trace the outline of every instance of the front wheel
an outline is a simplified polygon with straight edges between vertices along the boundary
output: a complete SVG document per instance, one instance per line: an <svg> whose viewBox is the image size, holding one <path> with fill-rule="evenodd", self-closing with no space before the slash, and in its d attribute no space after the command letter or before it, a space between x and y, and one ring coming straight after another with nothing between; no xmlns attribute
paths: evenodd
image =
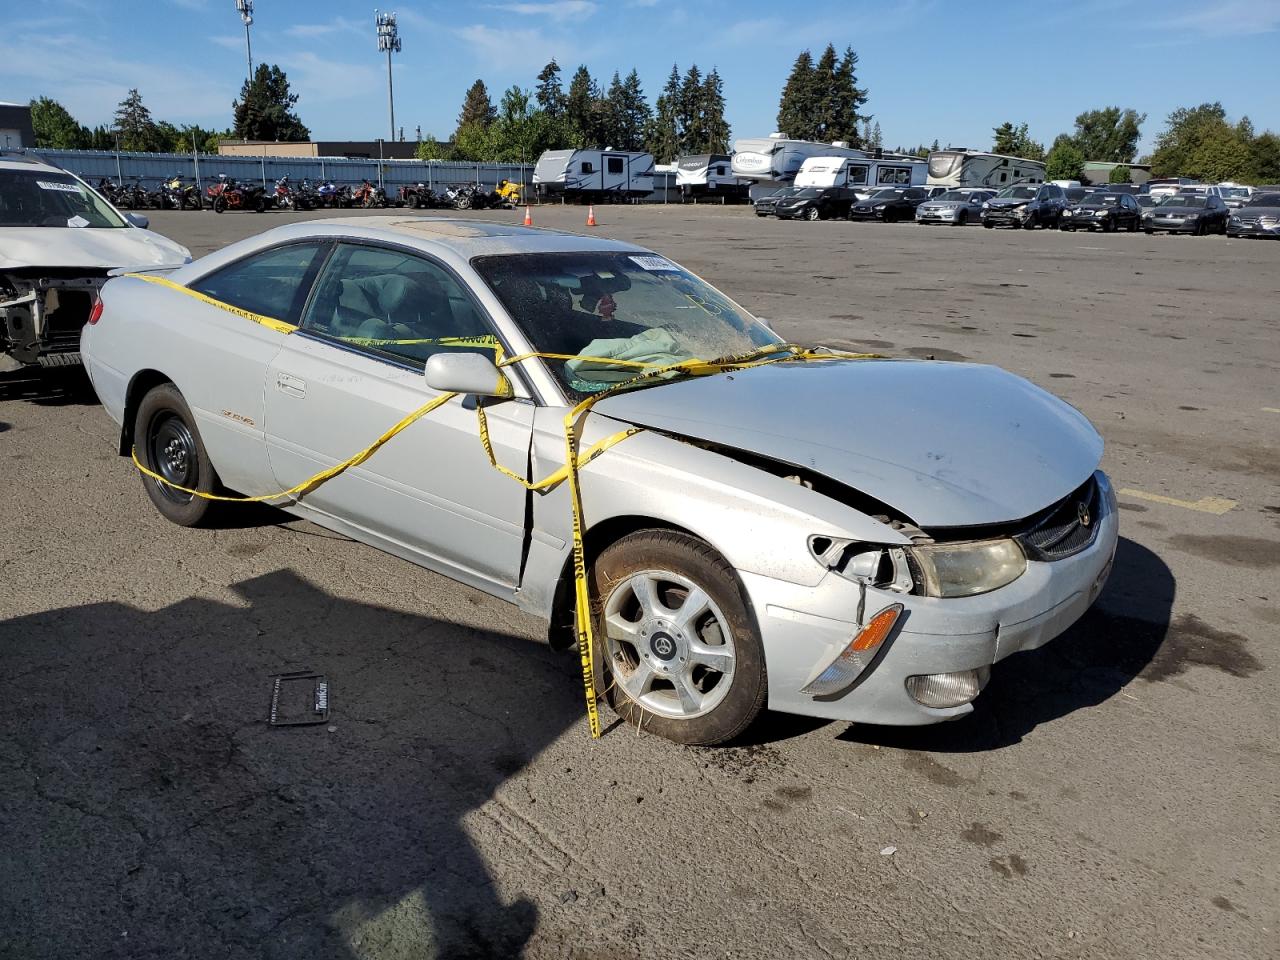
<svg viewBox="0 0 1280 960"><path fill-rule="evenodd" d="M968 218L967 211L961 210L956 217L954 221L955 225L963 226L967 224Z"/></svg>
<svg viewBox="0 0 1280 960"><path fill-rule="evenodd" d="M222 214L227 208L227 200L221 195L219 195L214 198L212 206L215 213Z"/></svg>
<svg viewBox="0 0 1280 960"><path fill-rule="evenodd" d="M763 709L768 695L762 640L733 568L705 543L683 533L646 529L623 538L604 550L591 568L596 639L597 673L610 706L624 721L683 744L714 745L740 736Z"/></svg>
<svg viewBox="0 0 1280 960"><path fill-rule="evenodd" d="M811 207L806 212L805 217L808 221L813 222L822 219L820 211L815 207Z"/></svg>
<svg viewBox="0 0 1280 960"><path fill-rule="evenodd" d="M983 221L982 226L986 229L994 229L994 224L989 221Z"/></svg>
<svg viewBox="0 0 1280 960"><path fill-rule="evenodd" d="M216 511L217 503L177 488L184 488L202 493L212 493L220 489L218 477L211 464L189 408L176 386L166 383L154 388L143 397L135 417L134 434L135 452L140 462L149 470L163 477L169 483L163 483L143 474L142 479L146 492L162 516L178 525L197 526L205 524Z"/></svg>

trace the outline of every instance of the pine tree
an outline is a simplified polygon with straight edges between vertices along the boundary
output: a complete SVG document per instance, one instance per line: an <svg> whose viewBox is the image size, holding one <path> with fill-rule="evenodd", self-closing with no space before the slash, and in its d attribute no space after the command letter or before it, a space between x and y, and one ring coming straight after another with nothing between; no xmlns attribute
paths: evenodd
<svg viewBox="0 0 1280 960"><path fill-rule="evenodd" d="M298 100L298 95L291 93L286 75L278 66L260 63L255 70L252 81L246 80L242 87L239 100L233 103L233 112L236 135L242 139L291 142L308 140L311 134L293 110Z"/></svg>
<svg viewBox="0 0 1280 960"><path fill-rule="evenodd" d="M118 133L120 148L127 151L154 151L158 149L158 136L157 129L149 110L144 104L137 88L133 88L119 104L115 117L115 128Z"/></svg>
<svg viewBox="0 0 1280 960"><path fill-rule="evenodd" d="M496 111L493 105L483 80L477 79L467 91L458 120L458 130L472 126L486 128L492 124L496 118Z"/></svg>
<svg viewBox="0 0 1280 960"><path fill-rule="evenodd" d="M821 55L813 71L813 83L815 92L814 109L812 116L813 134L812 139L824 142L849 138L835 136L836 131L845 132L843 126L841 95L837 88L836 72L838 63L834 45L828 44Z"/></svg>
<svg viewBox="0 0 1280 960"><path fill-rule="evenodd" d="M608 142L617 149L632 151L643 149L647 128L651 118L651 111L645 99L637 71L633 68L624 81L615 73L606 98L607 110Z"/></svg>
<svg viewBox="0 0 1280 960"><path fill-rule="evenodd" d="M562 89L560 77L561 69L554 58L548 62L537 76L536 100L542 110L552 119L557 119L563 114L565 107L565 96Z"/></svg>
<svg viewBox="0 0 1280 960"><path fill-rule="evenodd" d="M858 61L857 55L851 47L846 48L835 71L833 85L836 92L835 107L831 125L824 133L826 141L845 140L857 148L858 121L863 117L862 110L868 98L867 89L857 87L856 69Z"/></svg>
<svg viewBox="0 0 1280 960"><path fill-rule="evenodd" d="M671 163L680 156L681 146L677 119L680 106L681 80L678 66L673 64L672 70L657 102L656 113L646 134L646 149L660 163Z"/></svg>
<svg viewBox="0 0 1280 960"><path fill-rule="evenodd" d="M685 154L705 153L707 136L703 120L703 87L702 74L695 63L689 68L680 86L677 126L679 133L680 153Z"/></svg>
<svg viewBox="0 0 1280 960"><path fill-rule="evenodd" d="M781 95L777 117L778 129L787 136L796 139L813 139L815 130L814 123L817 95L812 57L808 50L804 50L797 58Z"/></svg>
<svg viewBox="0 0 1280 960"><path fill-rule="evenodd" d="M581 148L606 146L600 141L602 133L601 99L598 87L585 65L580 65L571 79L566 99L565 114L569 134L574 146Z"/></svg>
<svg viewBox="0 0 1280 960"><path fill-rule="evenodd" d="M880 123L876 121L873 128L869 146L874 149L883 149L882 133Z"/></svg>
<svg viewBox="0 0 1280 960"><path fill-rule="evenodd" d="M723 91L723 83L717 71L714 67L706 76L703 85L703 121L706 134L706 146L709 153L728 153L730 138L730 128L724 116L725 105Z"/></svg>

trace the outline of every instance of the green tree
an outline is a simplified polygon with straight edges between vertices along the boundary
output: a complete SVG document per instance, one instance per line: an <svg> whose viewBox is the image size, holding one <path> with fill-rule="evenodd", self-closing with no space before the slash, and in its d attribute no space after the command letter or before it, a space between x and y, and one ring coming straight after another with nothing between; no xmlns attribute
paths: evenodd
<svg viewBox="0 0 1280 960"><path fill-rule="evenodd" d="M606 126L608 133L606 139L614 148L631 151L643 149L647 128L652 114L644 94L637 71L633 69L623 81L615 72L606 97Z"/></svg>
<svg viewBox="0 0 1280 960"><path fill-rule="evenodd" d="M1112 106L1083 112L1076 117L1072 139L1087 161L1119 163L1131 163L1136 157L1141 125L1147 117L1132 110Z"/></svg>
<svg viewBox="0 0 1280 960"><path fill-rule="evenodd" d="M1080 180L1083 173L1085 159L1084 155L1069 136L1063 135L1055 143L1046 157L1046 180Z"/></svg>
<svg viewBox="0 0 1280 960"><path fill-rule="evenodd" d="M310 137L310 131L302 122L294 110L299 97L291 92L286 74L277 65L261 63L256 67L252 80L244 81L239 99L233 103L234 126L237 137L247 140L294 142L307 141Z"/></svg>
<svg viewBox="0 0 1280 960"><path fill-rule="evenodd" d="M144 105L139 90L133 87L119 105L115 117L115 129L118 133L120 149L127 151L142 152L152 152L160 149L158 130L148 108Z"/></svg>
<svg viewBox="0 0 1280 960"><path fill-rule="evenodd" d="M1131 182L1131 170L1129 166L1125 165L1120 165L1112 168L1108 176L1108 182L1112 184L1127 184Z"/></svg>
<svg viewBox="0 0 1280 960"><path fill-rule="evenodd" d="M535 95L538 105L550 119L557 119L563 114L565 107L565 98L560 79L561 69L554 58L548 62L537 76L538 83Z"/></svg>
<svg viewBox="0 0 1280 960"><path fill-rule="evenodd" d="M856 70L858 57L851 47L846 48L834 73L833 84L835 96L828 128L823 131L824 139L831 141L849 141L854 148L860 146L857 137L858 121L864 116L861 112L868 98L868 90L857 86Z"/></svg>
<svg viewBox="0 0 1280 960"><path fill-rule="evenodd" d="M478 121L473 121L459 126L455 133L451 159L477 161L493 159L495 148L491 132L495 124L484 124Z"/></svg>
<svg viewBox="0 0 1280 960"><path fill-rule="evenodd" d="M455 159L453 148L451 144L442 143L429 134L419 142L416 151L417 158L422 161L439 160L451 160Z"/></svg>
<svg viewBox="0 0 1280 960"><path fill-rule="evenodd" d="M724 116L725 106L722 80L714 67L704 78L702 99L703 125L706 137L705 145L708 153L718 153L723 154L728 152L731 132L730 127Z"/></svg>
<svg viewBox="0 0 1280 960"><path fill-rule="evenodd" d="M1028 131L1028 125L1024 123L1015 126L1012 122L1006 122L994 130L993 153L1017 157L1024 159L1040 161L1045 159L1045 151L1043 145L1031 138Z"/></svg>
<svg viewBox="0 0 1280 960"><path fill-rule="evenodd" d="M1179 108L1169 115L1166 128L1156 139L1151 159L1153 176L1187 176L1211 182L1230 180L1261 180L1269 165L1260 162L1259 143L1265 153L1266 144L1274 142L1274 135L1269 132L1256 136L1251 123L1246 118L1234 126L1229 123L1220 102L1202 104L1193 108ZM1269 166L1269 172L1275 172L1275 166Z"/></svg>
<svg viewBox="0 0 1280 960"><path fill-rule="evenodd" d="M678 127L682 154L692 154L709 152L704 148L708 139L703 120L703 80L701 71L694 63L686 73L680 87L679 100Z"/></svg>
<svg viewBox="0 0 1280 960"><path fill-rule="evenodd" d="M568 134L574 146L581 148L588 147L601 147L606 145L602 140L608 131L604 129L605 106L598 87L585 65L580 65L571 79L566 99L565 116Z"/></svg>
<svg viewBox="0 0 1280 960"><path fill-rule="evenodd" d="M662 92L657 99L656 111L647 131L645 141L647 151L660 163L671 163L681 154L681 144L677 118L680 107L681 79L678 65L674 64Z"/></svg>
<svg viewBox="0 0 1280 960"><path fill-rule="evenodd" d="M496 120L496 111L491 101L486 87L482 79L477 79L467 91L458 120L457 128L460 133L465 128L486 128ZM455 133L455 143L459 138Z"/></svg>
<svg viewBox="0 0 1280 960"><path fill-rule="evenodd" d="M816 137L816 120L820 95L815 83L816 79L812 57L808 50L804 50L797 56L780 98L777 120L778 129L790 138L810 140Z"/></svg>
<svg viewBox="0 0 1280 960"><path fill-rule="evenodd" d="M1253 174L1257 183L1268 184L1280 183L1280 136L1270 131L1265 131L1254 139L1251 147Z"/></svg>
<svg viewBox="0 0 1280 960"><path fill-rule="evenodd" d="M35 135L37 147L56 149L89 149L92 134L87 128L79 125L67 110L58 102L48 97L41 97L30 101L31 121Z"/></svg>

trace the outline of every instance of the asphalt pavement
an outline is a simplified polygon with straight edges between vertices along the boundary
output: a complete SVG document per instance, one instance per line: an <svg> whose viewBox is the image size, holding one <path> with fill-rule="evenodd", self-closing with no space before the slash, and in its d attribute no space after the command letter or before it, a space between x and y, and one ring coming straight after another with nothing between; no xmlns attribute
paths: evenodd
<svg viewBox="0 0 1280 960"><path fill-rule="evenodd" d="M1117 565L1099 604L1059 640L999 664L972 717L946 726L897 730L767 715L738 746L692 750L615 725L597 742L589 738L574 656L549 651L540 624L496 600L267 507L246 507L227 528L187 531L158 517L92 393L77 376L0 373L0 958L91 958L654 958L1259 958L1280 956L1280 307L1280 242L761 220L742 207L597 207L597 233L641 242L695 270L793 339L892 355L998 363L1074 403L1100 428L1123 513ZM302 214L152 213L152 226L202 254ZM328 724L283 728L266 724L273 675L303 669L326 674L331 711ZM534 208L536 224L586 231L584 208ZM849 430L876 430L876 410L849 408Z"/></svg>

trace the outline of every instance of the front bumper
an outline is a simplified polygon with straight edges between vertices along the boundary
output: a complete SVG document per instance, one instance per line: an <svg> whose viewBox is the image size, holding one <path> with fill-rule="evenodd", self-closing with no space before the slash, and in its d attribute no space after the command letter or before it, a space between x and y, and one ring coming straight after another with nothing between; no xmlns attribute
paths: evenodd
<svg viewBox="0 0 1280 960"><path fill-rule="evenodd" d="M958 211L953 209L947 210L925 210L917 209L915 216L916 222L927 223L955 223L958 216Z"/></svg>
<svg viewBox="0 0 1280 960"><path fill-rule="evenodd" d="M773 211L775 216L779 219L799 219L805 217L811 208L807 206L802 207L778 207Z"/></svg>
<svg viewBox="0 0 1280 960"><path fill-rule="evenodd" d="M903 603L906 613L873 662L849 689L832 698L813 698L800 693L857 634L858 585L831 573L816 587L803 587L755 574L740 573L759 620L768 669L770 709L843 721L893 725L923 725L956 718L972 712L972 703L950 708L930 708L917 703L905 690L908 676L983 670L1017 651L1037 649L1072 626L1097 598L1109 574L1118 538L1118 519L1107 478L1100 470L1095 475L1100 490L1097 533L1091 545L1073 556L1051 562L1030 561L1023 576L1000 589L975 597L943 599L909 596L868 587L865 606L867 619L891 603Z"/></svg>
<svg viewBox="0 0 1280 960"><path fill-rule="evenodd" d="M1022 227L1028 220L1034 220L1034 215L1030 213L992 209L983 211L981 215L982 222L998 226L1002 225Z"/></svg>
<svg viewBox="0 0 1280 960"><path fill-rule="evenodd" d="M1252 222L1228 223L1227 234L1232 237L1258 237L1280 239L1280 223L1269 225L1264 225L1256 221Z"/></svg>
<svg viewBox="0 0 1280 960"><path fill-rule="evenodd" d="M1184 220L1178 221L1155 218L1144 220L1142 225L1144 230L1150 230L1159 232L1180 233L1184 232L1189 233L1194 232L1199 225L1199 220Z"/></svg>
<svg viewBox="0 0 1280 960"><path fill-rule="evenodd" d="M849 210L848 219L866 221L883 220L885 215L884 207L867 208L863 208L856 205Z"/></svg>

